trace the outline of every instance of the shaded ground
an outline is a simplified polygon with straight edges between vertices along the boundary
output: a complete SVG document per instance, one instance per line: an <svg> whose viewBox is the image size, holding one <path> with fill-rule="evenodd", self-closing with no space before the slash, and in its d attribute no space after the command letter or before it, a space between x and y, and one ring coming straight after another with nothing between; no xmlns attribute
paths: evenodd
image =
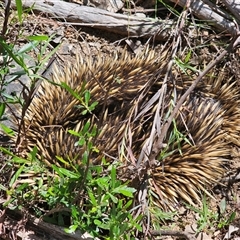
<svg viewBox="0 0 240 240"><path fill-rule="evenodd" d="M239 187L240 151L238 147L233 146L233 161L226 168L226 174L221 181L223 185L214 186L212 193L215 199L208 198L208 207L209 213L205 215L205 219L201 219L203 215L190 210L183 206L179 208L179 214L174 217L173 221L167 222L163 224L163 228L179 231L196 232L199 227L199 222L202 222L202 232L197 237L197 239L239 239L240 233L240 191ZM53 48L61 42L61 46L53 58L51 62L57 63L63 66L67 63L74 62L75 56L79 53L87 55L93 54L97 56L101 52L108 55L116 50L121 52L128 44L127 51L132 51L127 42L120 36L94 29L88 28L74 28L70 26L63 25L53 20L41 16L29 15L21 28L16 24L12 23L9 26L9 35L13 40L19 33L19 27L23 30L23 36L42 34L51 35L56 34L51 43ZM36 236L34 231L27 229L25 233L23 221L17 223L9 218L4 222L6 231L9 231L15 224L19 239L53 239L46 236ZM207 61L219 51L212 46L209 48L202 48L199 55L203 57L199 61ZM231 57L227 60L232 66L232 74L239 76L239 53ZM136 39L131 40L135 49L144 48L144 44L148 40ZM226 209L220 218L216 219L214 213L219 213L226 200ZM238 228L230 237L223 237L228 233L231 226ZM226 222L234 211L237 214L234 220L230 225ZM1 184L8 182L7 177L1 176ZM15 85L8 90L10 94L17 90ZM49 72L43 72L44 76L50 76L51 68L48 68ZM214 39L214 34L207 33L207 38ZM1 156L1 168L4 167L4 156ZM155 43L156 50L162 46L162 43ZM177 237L163 237L160 239L177 239ZM19 48L25 42L19 41ZM204 35L198 37L204 39ZM8 239L8 237L4 238L1 239ZM218 229L216 226L219 224Z"/></svg>

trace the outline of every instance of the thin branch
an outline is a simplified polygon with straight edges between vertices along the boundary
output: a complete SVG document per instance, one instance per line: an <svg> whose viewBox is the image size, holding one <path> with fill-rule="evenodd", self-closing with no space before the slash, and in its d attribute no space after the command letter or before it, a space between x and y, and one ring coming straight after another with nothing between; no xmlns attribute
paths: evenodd
<svg viewBox="0 0 240 240"><path fill-rule="evenodd" d="M11 0L6 0L5 13L4 21L1 35L3 38L5 34L6 34L8 26L8 22L10 14L10 12Z"/></svg>
<svg viewBox="0 0 240 240"><path fill-rule="evenodd" d="M167 230L163 230L157 231L153 230L152 232L151 230L151 235L154 236L174 236L182 238L189 240L194 240L197 239L193 236L191 234L179 231Z"/></svg>

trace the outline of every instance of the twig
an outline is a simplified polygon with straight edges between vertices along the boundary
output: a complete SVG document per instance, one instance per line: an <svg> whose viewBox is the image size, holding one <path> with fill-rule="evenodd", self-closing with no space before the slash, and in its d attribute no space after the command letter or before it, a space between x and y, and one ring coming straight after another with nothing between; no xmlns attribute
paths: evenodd
<svg viewBox="0 0 240 240"><path fill-rule="evenodd" d="M197 239L193 236L191 234L179 231L167 230L162 230L158 231L151 231L151 235L154 236L172 236L177 237L184 238L188 240L193 240Z"/></svg>
<svg viewBox="0 0 240 240"><path fill-rule="evenodd" d="M6 2L5 11L4 15L5 14L3 26L1 35L3 38L5 34L6 34L8 26L8 22L10 14L10 12L11 0L6 0L7 4Z"/></svg>
<svg viewBox="0 0 240 240"><path fill-rule="evenodd" d="M190 234L183 232L179 231L167 230L161 230L159 231L151 231L151 235L154 236L174 236L182 238L189 240L195 240L196 238Z"/></svg>
<svg viewBox="0 0 240 240"><path fill-rule="evenodd" d="M63 20L65 24L86 26L90 26L94 28L101 29L123 35L128 36L139 37L143 37L147 38L157 33L156 38L160 40L165 40L169 37L172 27L174 27L174 21L170 20L163 20L143 18L134 16L130 16L118 13L111 13L105 10L86 6L81 6L70 2L50 0L46 1L42 0L23 0L23 8L27 8L32 7L33 11L38 12L42 12L49 15L54 18ZM13 1L11 6L15 7L15 3Z"/></svg>
<svg viewBox="0 0 240 240"><path fill-rule="evenodd" d="M33 230L34 232L42 235L46 235L51 239L66 240L64 239L73 240L81 240L86 239L90 240L97 239L99 238L94 238L88 234L86 233L83 234L79 231L77 231L73 234L67 233L65 232L63 227L52 225L54 224L47 223L36 217L30 214L28 214L28 218L24 227L24 229L28 230L29 229ZM21 211L17 209L12 210L9 208L13 207L10 203L8 208L5 208L1 211L4 212L4 218L7 217L14 221L15 223L16 219L20 219L24 218L24 209ZM14 224L6 225L8 226L7 230L12 230L12 229L16 224L12 223ZM4 199L0 198L0 203L2 203L8 201L8 199ZM3 218L1 223L5 223ZM0 206L0 212L2 207L3 206Z"/></svg>

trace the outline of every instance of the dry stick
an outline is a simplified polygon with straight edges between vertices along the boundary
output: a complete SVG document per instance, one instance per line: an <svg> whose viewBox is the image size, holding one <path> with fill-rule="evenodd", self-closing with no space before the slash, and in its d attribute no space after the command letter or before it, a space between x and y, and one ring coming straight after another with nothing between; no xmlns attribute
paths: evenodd
<svg viewBox="0 0 240 240"><path fill-rule="evenodd" d="M164 104L164 99L167 89L167 88L166 84L169 76L170 76L172 67L174 60L173 60L176 54L180 41L180 33L184 25L187 15L189 5L187 3L187 7L186 9L181 15L178 20L177 26L179 26L176 32L177 32L173 39L173 47L171 56L171 60L169 62L163 83L162 82L162 87L158 92L157 94L159 94L158 99L157 109L156 109L154 118L153 125L149 139L146 141L147 147L147 151L142 151L141 154L144 152L147 153L151 151L152 145L154 149L154 145L153 140L157 130L157 133L160 137L162 129L159 120L163 118ZM144 236L145 236L145 239L149 233L150 225L150 218L148 215L148 220ZM140 197L140 201L138 201L146 204L147 202L146 198L146 194L144 195L138 197ZM150 166L154 166L154 162L152 162L150 157L148 162ZM137 166L138 168L142 159L140 156L138 160ZM144 189L145 192L147 192L147 184ZM146 153L145 155L144 153L145 157L147 157ZM145 208L144 204L142 207ZM149 211L147 211L148 213L149 215Z"/></svg>
<svg viewBox="0 0 240 240"><path fill-rule="evenodd" d="M84 234L82 233L78 230L73 234L67 233L65 232L63 227L54 225L43 221L39 218L37 218L29 213L28 214L28 218L26 224L26 226L24 226L23 230L30 230L34 231L33 235L31 239L35 237L37 233L41 235L44 235L48 237L48 239L52 239L55 237L54 239L63 240L67 239L70 240L92 240L94 239L99 240L99 238L94 238L85 232ZM9 226L10 231L12 231L17 224L16 221L23 218L25 209L22 209L21 211L17 209L11 210L12 204L9 204L9 208L6 208L3 210L8 218L12 221L8 223L7 223L7 221L2 223L4 224L8 224ZM6 199L0 198L0 203L4 203L5 202L9 200L7 199ZM24 232L21 229L20 232ZM3 235L6 232L2 232Z"/></svg>
<svg viewBox="0 0 240 240"><path fill-rule="evenodd" d="M197 239L193 236L191 234L179 231L167 230L160 230L162 231L153 230L152 232L151 230L151 235L154 236L174 236L183 238L189 240L195 240Z"/></svg>
<svg viewBox="0 0 240 240"><path fill-rule="evenodd" d="M10 17L10 12L11 0L8 0L6 3L5 9L5 13L3 14L5 14L4 19L4 21L2 29L1 36L4 37L5 33L6 35L8 25L9 15Z"/></svg>
<svg viewBox="0 0 240 240"><path fill-rule="evenodd" d="M8 0L5 5L5 13L4 20L2 28L1 37L5 38L4 37L5 33L6 35L8 25L9 15L10 17L10 12L11 0ZM4 231L4 227L3 225L5 217L6 211L6 209L2 210L0 210L0 236ZM8 197L8 200L10 200L10 194ZM2 86L1 84L1 88L2 90Z"/></svg>
<svg viewBox="0 0 240 240"><path fill-rule="evenodd" d="M179 46L180 38L180 32L184 25L184 21L186 18L186 10L178 20L178 22L175 26L179 26L178 29L177 34L174 35L173 41L172 45L173 45L171 53L171 59L170 59L167 67L167 71L164 78L161 89L159 89L157 93L153 96L157 98L158 98L157 111L156 109L153 122L153 126L149 137L144 144L136 165L138 169L140 167L142 162L147 162L152 166L151 164L155 162L147 161L151 158L150 157L154 144L154 140L153 140L156 134L156 130L160 137L162 129L159 123L161 121L158 119L162 119L163 111L163 101L165 94L167 90L166 88L166 84L170 75L170 71L172 67L173 63L173 60L176 54L178 46ZM160 114L160 110L161 108L161 112ZM156 125L156 129L155 128Z"/></svg>
<svg viewBox="0 0 240 240"><path fill-rule="evenodd" d="M215 60L208 64L208 66L201 72L200 73L198 77L192 84L187 91L183 94L167 121L163 126L162 131L162 133L158 139L153 146L152 152L149 157L150 164L155 162L156 157L159 153L159 149L162 149L163 143L163 139L164 139L169 128L175 116L183 103L187 97L194 89L202 78L218 63L222 60L225 55L233 50L240 42L240 31L238 31L237 34L229 45Z"/></svg>

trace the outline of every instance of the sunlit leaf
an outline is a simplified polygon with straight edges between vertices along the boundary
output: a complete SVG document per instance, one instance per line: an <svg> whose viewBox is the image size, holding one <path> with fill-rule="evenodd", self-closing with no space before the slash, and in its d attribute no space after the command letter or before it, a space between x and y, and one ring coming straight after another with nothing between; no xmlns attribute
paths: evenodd
<svg viewBox="0 0 240 240"><path fill-rule="evenodd" d="M1 123L0 124L0 128L9 136L14 136L14 131L12 129Z"/></svg>
<svg viewBox="0 0 240 240"><path fill-rule="evenodd" d="M90 98L90 92L88 91L86 91L84 95L86 105L87 104L88 105Z"/></svg>
<svg viewBox="0 0 240 240"><path fill-rule="evenodd" d="M46 35L35 35L33 36L28 36L27 39L33 41L46 41L50 38Z"/></svg>
<svg viewBox="0 0 240 240"><path fill-rule="evenodd" d="M0 119L1 119L5 111L5 103L0 103Z"/></svg>
<svg viewBox="0 0 240 240"><path fill-rule="evenodd" d="M16 4L17 11L18 15L19 22L22 23L22 15L23 13L22 8L23 10L22 5L22 1L20 0L15 0Z"/></svg>
<svg viewBox="0 0 240 240"><path fill-rule="evenodd" d="M115 193L120 193L124 195L125 196L129 197L133 197L133 194L136 190L133 188L132 188L125 186L120 186L116 188L112 191Z"/></svg>
<svg viewBox="0 0 240 240"><path fill-rule="evenodd" d="M9 183L9 186L12 187L14 183L15 183L22 172L25 166L24 163L17 171L13 176L11 179Z"/></svg>

